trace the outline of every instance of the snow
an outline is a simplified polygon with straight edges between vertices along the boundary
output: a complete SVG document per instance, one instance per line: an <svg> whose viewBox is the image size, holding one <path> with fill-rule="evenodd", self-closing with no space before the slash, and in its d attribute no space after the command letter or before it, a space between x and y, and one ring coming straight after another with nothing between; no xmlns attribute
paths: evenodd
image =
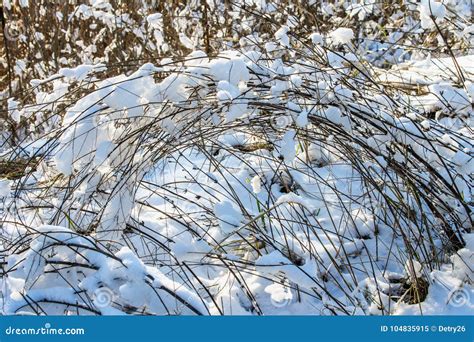
<svg viewBox="0 0 474 342"><path fill-rule="evenodd" d="M252 178L251 183L253 192L256 194L260 193L262 190L261 180L260 176L257 175Z"/></svg>
<svg viewBox="0 0 474 342"><path fill-rule="evenodd" d="M12 252L5 256L5 274L0 277L2 314L34 314L25 297L38 302L47 314L113 315L134 314L171 315L307 315L470 314L472 307L473 252L472 211L474 65L469 6L464 0L393 4L383 11L374 0L337 5L323 2L313 10L323 17L324 26L312 27L297 5L246 0L251 11L209 3L208 19L204 20L201 3L189 2L173 15L172 27L164 27L171 11L157 12L152 6L130 13L106 0L74 5L70 14L39 8L43 16L67 21L72 29L59 32L60 54L51 62L30 41L51 44L51 33L39 29L20 42L35 54L23 56L12 55L12 91L0 89L8 111L0 149L0 211L2 215L2 248ZM406 288L424 285L427 297L416 303ZM436 25L449 34L454 58L445 47ZM8 11L14 3L36 11L37 3L3 1ZM386 32L383 22L395 26ZM134 44L121 44L124 36ZM263 11L259 17L250 12Z"/></svg>
<svg viewBox="0 0 474 342"><path fill-rule="evenodd" d="M309 121L308 120L308 114L306 111L302 111L298 116L295 122L297 126L303 128L307 126Z"/></svg>
<svg viewBox="0 0 474 342"><path fill-rule="evenodd" d="M290 45L290 40L288 36L289 28L288 26L282 26L275 34L275 38L280 44L281 45L285 47L289 47Z"/></svg>
<svg viewBox="0 0 474 342"><path fill-rule="evenodd" d="M418 278L422 276L422 265L416 260L407 260L405 264L405 272L413 279Z"/></svg>
<svg viewBox="0 0 474 342"><path fill-rule="evenodd" d="M7 9L7 10L11 10L11 6L12 2L9 0L3 0L3 7Z"/></svg>
<svg viewBox="0 0 474 342"><path fill-rule="evenodd" d="M329 36L332 40L334 44L347 44L351 42L354 38L354 33L352 29L344 27L340 27L329 33Z"/></svg>
<svg viewBox="0 0 474 342"><path fill-rule="evenodd" d="M247 69L246 65L242 57L233 53L223 53L223 58L213 60L210 64L210 71L213 76L219 81L228 81L231 85L237 86L241 82L247 82L249 79L249 73Z"/></svg>
<svg viewBox="0 0 474 342"><path fill-rule="evenodd" d="M309 37L311 40L313 44L318 45L322 45L323 43L323 36L321 34L317 33L312 33Z"/></svg>
<svg viewBox="0 0 474 342"><path fill-rule="evenodd" d="M423 0L419 5L420 19L422 28L430 28L435 26L432 17L437 21L444 18L446 14L446 8L443 2L436 1L430 0Z"/></svg>
<svg viewBox="0 0 474 342"><path fill-rule="evenodd" d="M286 132L281 141L280 153L283 157L285 161L285 162L290 163L293 161L296 155L296 145L295 138L296 132L293 130L289 130L291 131Z"/></svg>
<svg viewBox="0 0 474 342"><path fill-rule="evenodd" d="M441 81L445 81L450 78L457 77L456 68L456 63L461 68L462 72L468 75L474 74L474 55L470 54L463 56L458 56L454 61L452 57L436 58L432 58L416 61L410 61L394 67L386 72L381 73L380 77L382 81L386 82L403 83L403 82L412 83L423 85L428 85L437 83Z"/></svg>
<svg viewBox="0 0 474 342"><path fill-rule="evenodd" d="M11 189L12 183L10 180L6 179L0 179L0 197L6 197L10 195L10 191Z"/></svg>
<svg viewBox="0 0 474 342"><path fill-rule="evenodd" d="M187 48L189 49L193 49L195 45L194 42L183 33L180 33L179 35L179 39L182 44Z"/></svg>
<svg viewBox="0 0 474 342"><path fill-rule="evenodd" d="M220 222L220 226L224 234L229 234L238 228L242 222L243 218L239 210L236 209L231 202L227 201L223 201L216 204L214 208L215 213Z"/></svg>
<svg viewBox="0 0 474 342"><path fill-rule="evenodd" d="M69 79L74 79L78 81L82 81L83 80L93 71L97 71L104 70L104 65L100 64L98 65L82 65L75 68L61 68L59 71L59 75L63 76Z"/></svg>
<svg viewBox="0 0 474 342"><path fill-rule="evenodd" d="M18 123L20 122L21 114L18 110L18 108L19 102L15 101L12 97L7 100L7 104L10 117L16 122Z"/></svg>
<svg viewBox="0 0 474 342"><path fill-rule="evenodd" d="M155 29L161 29L162 27L162 14L160 13L155 13L150 15L149 15L146 20L147 20L148 24L152 26Z"/></svg>

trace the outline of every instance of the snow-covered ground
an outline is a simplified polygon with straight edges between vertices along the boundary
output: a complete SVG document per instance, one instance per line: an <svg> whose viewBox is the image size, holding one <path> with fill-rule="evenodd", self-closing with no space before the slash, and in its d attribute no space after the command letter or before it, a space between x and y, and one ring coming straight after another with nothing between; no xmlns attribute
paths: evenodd
<svg viewBox="0 0 474 342"><path fill-rule="evenodd" d="M302 35L290 17L285 25L272 25L271 35L257 32L239 38L238 46L228 46L213 54L178 30L180 42L190 50L183 56L148 61L116 76L105 59L64 67L30 82L34 98L10 97L7 102L9 119L21 126L15 141L5 131L1 157L2 169L26 161L19 174L5 173L0 181L2 266L0 307L3 314L56 314L367 315L471 314L474 310L473 155L474 54L470 46L458 54L413 52L393 37L389 50L347 25ZM436 30L441 24L451 25L449 8L466 9L465 1L436 2L429 0L413 7L418 14L412 30ZM360 7L342 6L349 16L363 22L367 12L381 16L374 1L360 1ZM78 7L78 12L106 20L107 1L96 1ZM161 12L145 17L158 42L164 30ZM460 41L473 31L463 18L457 16ZM256 2L250 8L269 15L275 11L268 2ZM392 51L383 57L375 56L381 51Z"/></svg>

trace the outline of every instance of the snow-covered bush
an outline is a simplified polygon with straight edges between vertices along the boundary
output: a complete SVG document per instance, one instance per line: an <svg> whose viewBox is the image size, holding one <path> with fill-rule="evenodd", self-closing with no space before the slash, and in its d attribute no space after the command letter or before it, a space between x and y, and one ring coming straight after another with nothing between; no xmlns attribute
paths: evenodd
<svg viewBox="0 0 474 342"><path fill-rule="evenodd" d="M26 166L0 183L2 207L2 309L3 313L68 314L421 314L470 312L473 304L467 300L459 307L459 295L468 297L472 289L473 221L472 176L474 168L472 134L473 101L471 39L455 34L468 26L462 10L456 14L456 31L442 33L454 24L445 6L461 9L465 2L411 4L402 0L390 7L363 0L356 6L344 2L318 3L307 7L260 2L208 3L189 2L183 12L195 10L213 26L194 26L194 39L184 34L193 21L177 20L172 29L186 49L167 50L163 23L170 13L152 13L154 6L137 5L146 15L146 22L153 30L154 44L116 61L120 67L101 57L85 60L70 49L80 66L66 65L30 82L32 88L24 98L9 98L7 109L10 120L18 124L14 139L5 132L2 159L11 163L22 160ZM94 1L89 5L80 5L70 18L85 16L117 25L107 13L118 14L107 1ZM436 59L399 43L428 37L433 33L440 36ZM401 19L400 29L416 30L416 34L389 35L383 43L375 28ZM318 23L330 15L335 19L318 29ZM111 33L122 33L122 27L110 26ZM233 38L226 47L218 37ZM464 55L455 58L453 43ZM138 57L145 56L146 63L137 66ZM231 37L224 24L237 33ZM156 55L143 52L157 48ZM114 38L116 46L125 38ZM135 31L137 39L147 39Z"/></svg>

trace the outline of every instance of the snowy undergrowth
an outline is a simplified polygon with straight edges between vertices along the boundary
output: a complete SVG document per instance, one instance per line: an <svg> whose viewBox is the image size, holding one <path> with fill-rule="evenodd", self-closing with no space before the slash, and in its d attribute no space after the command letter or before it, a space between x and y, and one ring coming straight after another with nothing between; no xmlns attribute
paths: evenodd
<svg viewBox="0 0 474 342"><path fill-rule="evenodd" d="M2 203L2 312L6 314L32 313L37 314L314 314L318 315L391 314L466 314L472 312L472 291L474 240L472 233L473 115L472 55L459 58L431 58L416 62L408 62L387 70L377 69L354 53L354 31L341 27L324 36L316 33L301 42L289 26L282 26L266 44L255 46L251 37L241 38L241 48L224 51L213 57L198 49L184 58L164 59L120 76L107 77L107 65L99 64L65 68L45 80L34 80L36 102L23 106L9 99L9 115L32 122L18 146L2 151L3 159L31 161L32 167L0 184Z"/></svg>

